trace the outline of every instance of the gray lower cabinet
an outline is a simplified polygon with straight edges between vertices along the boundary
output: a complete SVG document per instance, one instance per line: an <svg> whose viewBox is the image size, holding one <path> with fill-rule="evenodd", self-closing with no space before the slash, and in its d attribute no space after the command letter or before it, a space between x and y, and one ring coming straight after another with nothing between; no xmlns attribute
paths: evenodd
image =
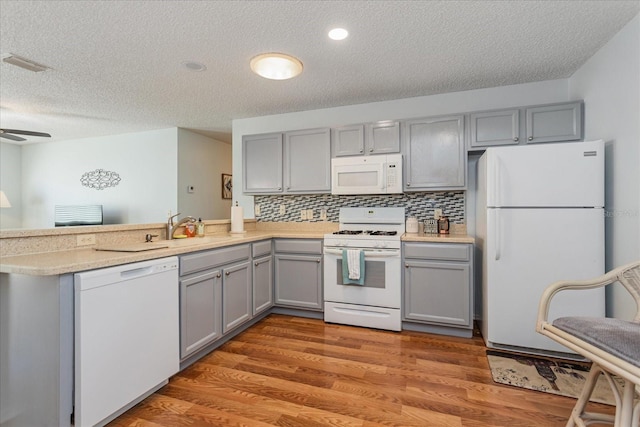
<svg viewBox="0 0 640 427"><path fill-rule="evenodd" d="M240 263L223 268L222 287L223 334L228 332L237 326L252 318L252 292L251 265L249 261L245 261Z"/></svg>
<svg viewBox="0 0 640 427"><path fill-rule="evenodd" d="M404 192L456 189L464 189L466 184L466 165L467 159L464 141L464 115L438 117L410 120L403 122L403 146L402 150L405 157L405 165L404 172L405 176L404 187Z"/></svg>
<svg viewBox="0 0 640 427"><path fill-rule="evenodd" d="M180 355L182 360L217 340L229 331L252 317L252 285L250 256L251 258L250 245L246 244L218 249L203 251L180 256Z"/></svg>
<svg viewBox="0 0 640 427"><path fill-rule="evenodd" d="M322 240L275 239L275 305L321 311L323 307L322 294L322 273L323 269L322 260Z"/></svg>
<svg viewBox="0 0 640 427"><path fill-rule="evenodd" d="M259 258L254 258L253 263L253 314L254 316L272 307L274 303L273 296L273 258L270 254Z"/></svg>
<svg viewBox="0 0 640 427"><path fill-rule="evenodd" d="M217 269L193 275L180 280L180 355L182 359L202 348L222 336L221 316L222 308L222 279L221 270Z"/></svg>
<svg viewBox="0 0 640 427"><path fill-rule="evenodd" d="M442 326L449 326L472 329L473 318L472 314L473 300L472 285L473 281L472 262L472 244L403 243L404 261L404 291L403 320Z"/></svg>

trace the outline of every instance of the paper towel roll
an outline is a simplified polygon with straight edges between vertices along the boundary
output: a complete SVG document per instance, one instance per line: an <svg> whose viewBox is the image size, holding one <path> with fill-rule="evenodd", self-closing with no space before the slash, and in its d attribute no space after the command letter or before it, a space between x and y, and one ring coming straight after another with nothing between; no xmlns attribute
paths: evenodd
<svg viewBox="0 0 640 427"><path fill-rule="evenodd" d="M232 206L231 211L231 233L244 233L244 221L243 206Z"/></svg>

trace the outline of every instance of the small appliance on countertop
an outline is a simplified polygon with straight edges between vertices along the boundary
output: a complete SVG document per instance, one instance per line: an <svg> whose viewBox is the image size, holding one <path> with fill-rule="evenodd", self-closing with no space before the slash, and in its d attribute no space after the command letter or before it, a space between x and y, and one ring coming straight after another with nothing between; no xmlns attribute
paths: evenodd
<svg viewBox="0 0 640 427"><path fill-rule="evenodd" d="M417 218L413 217L411 217L406 220L406 233L418 233L419 229L419 224Z"/></svg>

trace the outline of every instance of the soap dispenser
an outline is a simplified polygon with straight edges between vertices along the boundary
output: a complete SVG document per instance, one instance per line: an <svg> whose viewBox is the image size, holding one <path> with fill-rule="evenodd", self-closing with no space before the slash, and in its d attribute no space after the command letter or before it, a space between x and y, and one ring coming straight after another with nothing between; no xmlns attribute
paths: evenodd
<svg viewBox="0 0 640 427"><path fill-rule="evenodd" d="M198 218L198 221L196 225L196 236L199 237L204 237L205 235L205 225L202 221L201 218Z"/></svg>

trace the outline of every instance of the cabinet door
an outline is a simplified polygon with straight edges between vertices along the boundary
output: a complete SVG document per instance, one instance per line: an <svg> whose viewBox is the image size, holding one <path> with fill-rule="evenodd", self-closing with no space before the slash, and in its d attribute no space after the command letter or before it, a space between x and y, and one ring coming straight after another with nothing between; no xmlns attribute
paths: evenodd
<svg viewBox="0 0 640 427"><path fill-rule="evenodd" d="M235 327L248 320L252 317L252 287L250 263L247 261L223 269L222 297L223 303L223 333L226 333Z"/></svg>
<svg viewBox="0 0 640 427"><path fill-rule="evenodd" d="M273 306L273 261L271 255L253 260L253 316Z"/></svg>
<svg viewBox="0 0 640 427"><path fill-rule="evenodd" d="M222 298L221 275L220 269L199 274L180 281L180 355L183 359L198 350L222 336L221 319Z"/></svg>
<svg viewBox="0 0 640 427"><path fill-rule="evenodd" d="M399 122L393 121L385 121L367 125L367 147L366 149L368 154L400 153L400 127Z"/></svg>
<svg viewBox="0 0 640 427"><path fill-rule="evenodd" d="M251 194L256 193L281 193L283 188L282 171L283 142L281 133L243 136L243 192Z"/></svg>
<svg viewBox="0 0 640 427"><path fill-rule="evenodd" d="M430 118L411 120L404 123L403 149L406 162L404 191L419 191L439 189L461 189L465 187L466 165L467 156L464 147L464 119L462 115L446 117Z"/></svg>
<svg viewBox="0 0 640 427"><path fill-rule="evenodd" d="M285 192L290 193L329 193L331 189L331 151L330 128L289 132L285 133Z"/></svg>
<svg viewBox="0 0 640 427"><path fill-rule="evenodd" d="M322 256L308 256L281 254L275 254L275 294L276 304L286 306L318 310L322 310Z"/></svg>
<svg viewBox="0 0 640 427"><path fill-rule="evenodd" d="M332 129L332 138L333 156L336 157L345 156L364 155L364 125L351 125Z"/></svg>
<svg viewBox="0 0 640 427"><path fill-rule="evenodd" d="M519 119L520 115L518 109L497 111L483 112L470 114L470 148L518 144L520 139L519 136Z"/></svg>
<svg viewBox="0 0 640 427"><path fill-rule="evenodd" d="M468 263L406 260L405 265L404 288L404 318L409 320L432 323L471 327L471 283L470 268Z"/></svg>
<svg viewBox="0 0 640 427"><path fill-rule="evenodd" d="M526 110L526 131L527 143L553 142L578 140L582 139L582 102L573 102L575 103L559 104L528 108Z"/></svg>

